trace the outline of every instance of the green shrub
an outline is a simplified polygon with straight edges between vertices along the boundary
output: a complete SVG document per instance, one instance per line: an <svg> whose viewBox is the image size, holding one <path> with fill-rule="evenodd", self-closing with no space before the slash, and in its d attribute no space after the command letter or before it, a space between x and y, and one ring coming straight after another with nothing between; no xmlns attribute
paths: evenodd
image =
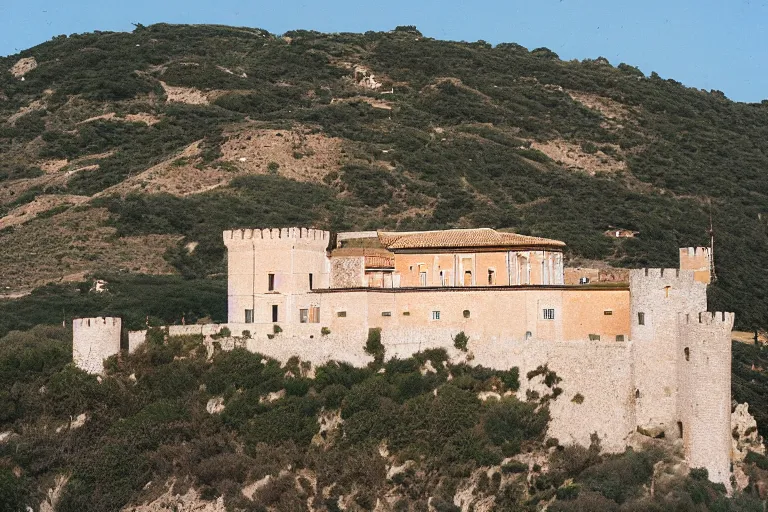
<svg viewBox="0 0 768 512"><path fill-rule="evenodd" d="M454 347L462 351L467 352L467 346L469 341L469 337L461 330L453 339Z"/></svg>
<svg viewBox="0 0 768 512"><path fill-rule="evenodd" d="M331 332L329 328L327 327L322 327L321 330L321 336L326 336L330 334Z"/></svg>
<svg viewBox="0 0 768 512"><path fill-rule="evenodd" d="M375 362L383 362L385 354L385 348L381 341L381 328L369 328L367 340L364 349L366 353L374 357Z"/></svg>
<svg viewBox="0 0 768 512"><path fill-rule="evenodd" d="M0 471L0 510L11 512L26 512L27 508L26 505L28 497L28 493L21 478L16 477L9 469L3 468Z"/></svg>
<svg viewBox="0 0 768 512"><path fill-rule="evenodd" d="M484 406L487 410L484 426L484 430L491 442L499 446L507 442L520 442L530 439L542 439L549 420L549 414L546 408L537 409L535 404L520 401L513 397L508 397L498 401L489 401Z"/></svg>

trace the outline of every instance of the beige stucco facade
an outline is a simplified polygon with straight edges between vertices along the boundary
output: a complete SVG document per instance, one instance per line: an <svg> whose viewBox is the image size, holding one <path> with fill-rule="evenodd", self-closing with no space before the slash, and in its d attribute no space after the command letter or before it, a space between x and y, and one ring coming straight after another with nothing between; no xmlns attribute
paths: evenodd
<svg viewBox="0 0 768 512"><path fill-rule="evenodd" d="M468 335L472 363L502 369L518 366L521 377L520 397L541 383L527 380L526 373L545 364L562 378L563 395L551 403L552 418L548 434L565 442L588 444L592 433L597 433L605 450L621 451L636 428L661 427L669 438L681 438L690 464L708 468L711 480L730 485L730 334L732 313L706 313L706 287L698 248L681 253L681 267L695 265L693 269L632 269L627 283L563 286L562 251L553 242L542 239L548 247L466 247L465 239L517 244L516 234L461 233L457 236L420 232L402 238L389 232L383 248L339 251L329 247L329 232L296 228L226 231L223 239L228 250L228 328L234 337L229 346L244 345L251 350L285 361L294 355L318 365L333 359L363 365L372 359L363 349L369 329L380 328L387 357L406 357L429 348L445 348L454 359L466 360L467 355L453 347L453 339L460 331ZM119 350L119 333L80 330L75 333L77 351L101 344L98 355L103 358ZM171 326L168 332L214 334L223 326ZM464 243L464 247L417 247L434 242ZM142 333L128 335L131 349L141 342ZM470 270L472 279L456 281ZM518 276L524 267L528 284ZM578 393L584 401L570 400Z"/></svg>

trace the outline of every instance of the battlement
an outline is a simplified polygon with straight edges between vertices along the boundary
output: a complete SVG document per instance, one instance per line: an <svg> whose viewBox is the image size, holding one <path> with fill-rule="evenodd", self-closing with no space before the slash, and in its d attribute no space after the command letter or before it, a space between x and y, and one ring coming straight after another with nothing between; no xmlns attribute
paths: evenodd
<svg viewBox="0 0 768 512"><path fill-rule="evenodd" d="M671 268L644 268L640 269L630 269L630 283L663 281L670 283L677 283L678 285L693 285L695 278L694 270Z"/></svg>
<svg viewBox="0 0 768 512"><path fill-rule="evenodd" d="M730 331L732 329L735 319L735 314L731 312L716 312L701 312L697 314L679 314L681 324L691 326L701 325L702 326L711 326Z"/></svg>
<svg viewBox="0 0 768 512"><path fill-rule="evenodd" d="M226 246L237 245L244 242L251 246L280 244L287 243L293 245L304 245L326 249L330 239L330 232L316 229L292 227L293 228L264 228L227 230L223 232L223 239Z"/></svg>
<svg viewBox="0 0 768 512"><path fill-rule="evenodd" d="M679 253L682 261L683 258L705 258L708 260L710 256L710 248L705 246L701 247L685 247L679 249Z"/></svg>
<svg viewBox="0 0 768 512"><path fill-rule="evenodd" d="M117 317L94 317L90 318L79 318L73 319L73 328L91 328L116 327L120 328L121 324L121 318Z"/></svg>
<svg viewBox="0 0 768 512"><path fill-rule="evenodd" d="M695 271L695 280L708 284L711 282L712 274L712 253L710 247L688 247L686 248L680 248L679 253L680 269Z"/></svg>

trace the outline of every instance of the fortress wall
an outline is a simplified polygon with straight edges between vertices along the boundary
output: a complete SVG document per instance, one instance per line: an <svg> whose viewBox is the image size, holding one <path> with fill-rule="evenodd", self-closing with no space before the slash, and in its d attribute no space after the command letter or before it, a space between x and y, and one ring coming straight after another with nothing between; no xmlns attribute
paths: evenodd
<svg viewBox="0 0 768 512"><path fill-rule="evenodd" d="M103 372L103 360L120 352L121 326L121 319L113 317L98 317L96 318L79 318L73 320L73 361L77 367L89 373L96 374Z"/></svg>
<svg viewBox="0 0 768 512"><path fill-rule="evenodd" d="M364 286L364 256L334 256L331 260L331 267L330 288L351 288Z"/></svg>
<svg viewBox="0 0 768 512"><path fill-rule="evenodd" d="M673 269L639 269L630 271L631 311L631 338L635 345L635 365L636 385L639 396L637 400L637 424L644 427L662 427L668 436L676 436L677 411L676 407L677 393L678 340L680 333L678 326L678 312L693 314L706 310L706 285L695 280L693 271ZM643 315L644 325L640 325L639 313Z"/></svg>
<svg viewBox="0 0 768 512"><path fill-rule="evenodd" d="M706 312L694 315L680 314L680 342L677 348L678 364L678 416L681 424L685 454L692 467L703 467L708 470L710 480L730 486L731 438L731 339L730 335L734 320L733 313Z"/></svg>

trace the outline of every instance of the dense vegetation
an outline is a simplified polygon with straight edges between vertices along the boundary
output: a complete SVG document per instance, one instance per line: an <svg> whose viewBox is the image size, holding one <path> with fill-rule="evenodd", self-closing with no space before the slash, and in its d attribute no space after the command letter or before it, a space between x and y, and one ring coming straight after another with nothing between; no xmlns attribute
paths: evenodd
<svg viewBox="0 0 768 512"><path fill-rule="evenodd" d="M449 42L426 38L409 26L387 33L339 34L293 31L280 37L249 27L139 25L133 33L94 33L63 36L0 61L0 119L8 118L37 101L39 107L0 125L0 186L15 190L0 201L0 214L44 194L95 194L175 155L194 141L203 141L195 165L203 169L235 169L239 163L222 159L221 145L234 127L291 129L300 126L344 140L337 167L314 184L291 181L273 164L261 176L245 176L216 189L184 197L138 192L126 197L103 197L89 204L108 208L118 237L158 233L183 235L185 239L165 256L185 277L203 277L223 271L223 247L218 234L223 227L310 225L333 229L397 228L402 229L490 226L566 240L571 258L606 260L616 266L676 266L677 247L707 244L710 215L715 229L718 280L711 294L712 309L736 310L738 324L745 329L768 327L768 278L762 260L768 245L763 215L768 209L768 106L730 102L719 91L703 92L602 59L564 62L544 47L531 51L514 44ZM59 158L99 165L98 170L77 173L57 185L43 185L38 161ZM36 233L40 226L56 226L58 209L36 220L0 231L0 245L13 252L13 234ZM167 103L161 81L171 86L196 88L210 95L210 104ZM567 145L579 158L596 157L598 163L582 165L549 157L532 146L549 142ZM160 120L152 124L104 119L78 124L105 111L121 116L145 111ZM6 71L21 57L34 57L39 65L21 80ZM638 238L617 241L602 234L610 225L640 231ZM352 66L363 65L382 85L377 89L364 88ZM14 275L0 275L1 285L14 287ZM363 100L385 100L390 109L377 108ZM190 240L200 244L192 255L182 249Z"/></svg>
<svg viewBox="0 0 768 512"><path fill-rule="evenodd" d="M597 440L591 447L559 446L557 440L544 438L549 415L546 404L509 397L480 401L479 391L512 392L519 387L517 369L502 371L447 363L445 351L422 352L411 359L373 363L365 369L332 362L315 369L296 359L284 365L241 349L209 355L198 336L166 338L160 330L151 330L145 346L132 355L122 354L107 361L107 375L100 379L75 369L71 363L71 332L61 327L38 327L26 332L13 332L0 339L0 432L12 432L0 442L0 509L14 511L45 501L47 490L63 480L57 511L111 511L157 498L174 481L173 492L184 495L191 487L204 501L223 496L228 510L340 510L371 510L379 500L393 510L427 511L429 498L435 510L456 511L455 495L478 503L492 497L496 510L538 510L551 501L550 510L566 511L669 510L764 510L752 487L728 500L723 487L706 482L706 471L680 472L674 454L659 447L609 456L600 454ZM205 410L211 399L220 399L224 410L214 414ZM259 480L263 485L249 488L252 500L241 491ZM85 424L74 424L83 413ZM654 496L648 492L654 478Z"/></svg>

